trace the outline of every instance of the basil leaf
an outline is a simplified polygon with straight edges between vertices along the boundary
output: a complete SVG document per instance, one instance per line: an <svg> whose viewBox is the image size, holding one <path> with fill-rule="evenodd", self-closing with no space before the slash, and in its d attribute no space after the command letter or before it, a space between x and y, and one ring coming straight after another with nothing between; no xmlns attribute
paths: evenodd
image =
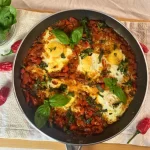
<svg viewBox="0 0 150 150"><path fill-rule="evenodd" d="M115 78L104 78L104 81L105 85L109 87L110 89L114 87L112 86L115 86L117 83L117 79Z"/></svg>
<svg viewBox="0 0 150 150"><path fill-rule="evenodd" d="M126 100L127 98L123 90L118 86L114 86L113 91L114 94L119 98L121 102L126 103Z"/></svg>
<svg viewBox="0 0 150 150"><path fill-rule="evenodd" d="M49 100L44 100L44 105L50 106Z"/></svg>
<svg viewBox="0 0 150 150"><path fill-rule="evenodd" d="M8 33L10 29L8 28L9 29L5 29L3 30L0 26L0 41L4 41L7 37Z"/></svg>
<svg viewBox="0 0 150 150"><path fill-rule="evenodd" d="M13 25L15 22L16 24L16 9L11 6L4 6L6 7L2 7L0 11L0 26L4 29L10 28L12 24Z"/></svg>
<svg viewBox="0 0 150 150"><path fill-rule="evenodd" d="M58 29L54 29L53 31L52 29L52 33L57 37L55 38L58 38L61 43L65 44L69 44L70 42L70 40L66 33L63 31Z"/></svg>
<svg viewBox="0 0 150 150"><path fill-rule="evenodd" d="M17 13L16 9L12 6L9 6L10 10L10 12L14 17L13 23L16 23L16 19Z"/></svg>
<svg viewBox="0 0 150 150"><path fill-rule="evenodd" d="M121 88L122 87L117 86L117 79L113 78L104 78L104 82L107 87L109 87L110 90L119 98L121 102L126 103L126 100L127 98L124 92Z"/></svg>
<svg viewBox="0 0 150 150"><path fill-rule="evenodd" d="M11 0L0 0L0 6L9 6L11 4Z"/></svg>
<svg viewBox="0 0 150 150"><path fill-rule="evenodd" d="M39 128L42 128L46 123L47 122L50 115L50 106L46 103L42 105L36 110L34 118L35 125Z"/></svg>
<svg viewBox="0 0 150 150"><path fill-rule="evenodd" d="M58 107L65 106L70 100L70 98L61 94L56 94L50 98L49 101L51 106L54 107Z"/></svg>
<svg viewBox="0 0 150 150"><path fill-rule="evenodd" d="M71 35L71 41L76 44L81 40L83 33L83 27L79 27L74 30L73 31Z"/></svg>

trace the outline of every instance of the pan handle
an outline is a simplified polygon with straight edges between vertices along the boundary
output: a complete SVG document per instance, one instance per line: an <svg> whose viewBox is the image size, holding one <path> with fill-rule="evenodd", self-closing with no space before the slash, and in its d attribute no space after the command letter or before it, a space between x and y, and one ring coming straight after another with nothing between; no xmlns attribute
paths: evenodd
<svg viewBox="0 0 150 150"><path fill-rule="evenodd" d="M66 150L81 150L81 146L77 146L68 144L66 144Z"/></svg>

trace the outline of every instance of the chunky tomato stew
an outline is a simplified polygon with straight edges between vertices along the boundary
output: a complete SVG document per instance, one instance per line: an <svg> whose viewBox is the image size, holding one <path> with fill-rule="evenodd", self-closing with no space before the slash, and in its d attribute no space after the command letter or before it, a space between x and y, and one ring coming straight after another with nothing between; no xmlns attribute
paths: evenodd
<svg viewBox="0 0 150 150"><path fill-rule="evenodd" d="M88 18L78 19L71 17L70 18L58 21L47 29L35 40L30 48L26 57L23 62L23 66L21 70L21 86L25 95L26 101L30 107L36 107L35 117L34 119L36 127L41 128L48 124L52 127L58 127L68 134L87 135L100 134L106 127L115 122L121 117L126 110L133 99L137 89L136 84L137 75L136 70L136 60L131 48L125 40L103 21L99 20L89 20Z"/></svg>

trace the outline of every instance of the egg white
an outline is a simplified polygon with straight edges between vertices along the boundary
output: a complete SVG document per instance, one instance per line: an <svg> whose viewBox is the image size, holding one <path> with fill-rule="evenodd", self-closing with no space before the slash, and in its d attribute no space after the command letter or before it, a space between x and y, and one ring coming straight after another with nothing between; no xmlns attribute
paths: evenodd
<svg viewBox="0 0 150 150"><path fill-rule="evenodd" d="M110 70L110 76L111 76L117 79L118 80L118 84L119 83L123 80L124 74L122 73L118 70L118 66L116 65L111 65Z"/></svg>
<svg viewBox="0 0 150 150"><path fill-rule="evenodd" d="M119 102L119 101L118 97L111 92L109 91L105 91L101 93L101 97L99 94L97 97L97 103L98 103L102 105L102 109L105 110L107 109L107 112L103 112L103 114L102 114L104 118L108 124L112 124L112 123L117 121L118 120L118 116L119 118L124 112L125 111L124 106L121 102L118 106L114 107L113 104Z"/></svg>
<svg viewBox="0 0 150 150"><path fill-rule="evenodd" d="M109 70L110 71L109 75L112 77L117 79L119 84L120 83L123 81L124 75L122 72L121 73L119 69L118 71L118 66L121 61L124 60L125 60L126 57L125 56L122 52L122 50L118 49L112 52L112 53L107 56L103 57L105 59L106 63L110 65ZM118 54L115 56L114 53ZM116 58L117 56L118 58ZM117 59L117 61L115 60ZM116 63L118 64L115 64Z"/></svg>
<svg viewBox="0 0 150 150"><path fill-rule="evenodd" d="M80 56L79 59L79 64L77 70L83 73L88 75L89 77L94 78L100 75L100 71L102 70L102 64L103 63L99 62L99 54L95 53L94 52L91 56L87 56L84 58L82 60Z"/></svg>
<svg viewBox="0 0 150 150"><path fill-rule="evenodd" d="M60 71L68 62L69 61L68 56L72 54L72 49L70 47L63 44L55 37L49 40L48 39L49 35L50 35L49 31L47 31L44 37L43 38L43 39L45 42L44 48L45 50L42 54L43 59L41 60L43 61L49 66L45 69L49 72L53 72ZM50 47L51 46L54 45L54 49L52 51ZM62 52L65 56L65 58L62 58L61 56Z"/></svg>

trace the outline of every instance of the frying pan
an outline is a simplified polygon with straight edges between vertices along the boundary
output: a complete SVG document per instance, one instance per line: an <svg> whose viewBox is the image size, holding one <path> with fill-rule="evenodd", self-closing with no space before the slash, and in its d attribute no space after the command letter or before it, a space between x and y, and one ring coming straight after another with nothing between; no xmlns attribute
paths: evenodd
<svg viewBox="0 0 150 150"><path fill-rule="evenodd" d="M80 149L82 145L94 144L98 143L103 142L115 136L124 130L132 121L137 114L144 100L145 95L147 90L148 80L148 75L147 66L144 55L140 46L136 39L133 36L122 24L113 18L103 13L91 10L88 10L79 9L75 10L69 10L57 13L49 17L41 22L32 29L27 35L24 39L15 58L14 66L13 71L13 85L16 98L20 107L31 124L34 126L34 119L35 109L29 107L25 100L25 98L23 94L23 92L20 86L21 83L20 74L21 65L26 55L28 50L32 44L32 43L36 38L38 36L47 28L58 21L62 19L65 19L70 17L74 17L78 19L80 19L84 17L88 17L90 19L99 20L103 20L118 33L125 39L132 48L134 55L135 53L137 64L137 91L134 98L129 107L124 114L120 119L120 120L113 124L108 126L101 134L97 135L87 136L88 137L74 136L70 135L57 128L52 128L48 127L48 125L39 130L42 133L61 142L65 143L68 150L78 150Z"/></svg>

